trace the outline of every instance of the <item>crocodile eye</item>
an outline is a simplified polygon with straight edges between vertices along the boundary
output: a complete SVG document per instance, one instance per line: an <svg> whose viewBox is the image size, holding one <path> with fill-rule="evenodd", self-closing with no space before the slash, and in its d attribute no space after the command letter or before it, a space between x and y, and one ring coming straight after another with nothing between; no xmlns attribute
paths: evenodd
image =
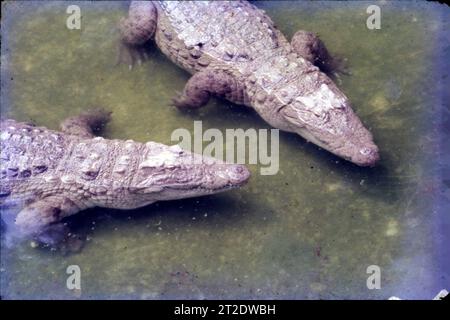
<svg viewBox="0 0 450 320"><path fill-rule="evenodd" d="M84 178L87 180L92 180L96 178L99 172L98 170L86 170L88 171L83 171L84 175Z"/></svg>

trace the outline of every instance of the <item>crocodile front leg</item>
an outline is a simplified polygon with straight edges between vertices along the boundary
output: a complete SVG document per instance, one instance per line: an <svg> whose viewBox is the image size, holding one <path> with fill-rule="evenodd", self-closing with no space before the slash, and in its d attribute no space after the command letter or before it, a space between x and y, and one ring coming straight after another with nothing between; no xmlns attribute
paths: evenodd
<svg viewBox="0 0 450 320"><path fill-rule="evenodd" d="M59 222L65 217L72 215L85 208L81 208L76 205L75 202L64 196L60 195L56 195L54 196L50 196L34 202L22 209L16 217L15 224L23 235L37 235L41 233L49 226Z"/></svg>
<svg viewBox="0 0 450 320"><path fill-rule="evenodd" d="M61 123L61 128L63 132L70 134L79 136L85 138L93 138L96 132L100 131L100 130L110 119L111 112L101 109L93 109L76 116L68 118Z"/></svg>
<svg viewBox="0 0 450 320"><path fill-rule="evenodd" d="M74 214L87 208L81 208L74 203L70 198L59 195L57 196L50 196L32 203L21 210L17 216L15 222L21 235L27 237L32 237L42 244L51 246L60 250L64 253L74 253L80 251L84 243L84 237L71 233L68 227L60 221L66 217Z"/></svg>
<svg viewBox="0 0 450 320"><path fill-rule="evenodd" d="M344 65L342 60L331 56L329 52L324 44L317 35L311 32L300 30L295 33L291 41L291 46L294 52L295 52L302 57L316 66L323 72L329 75L333 75L337 72L348 73Z"/></svg>
<svg viewBox="0 0 450 320"><path fill-rule="evenodd" d="M213 69L206 69L193 75L187 83L182 94L173 99L173 104L180 109L189 108L198 108L207 104L211 95L223 97L235 102L239 102L243 101L243 91L235 77L225 71Z"/></svg>
<svg viewBox="0 0 450 320"><path fill-rule="evenodd" d="M119 62L127 63L131 68L135 61L141 62L146 56L146 48L143 46L154 36L157 25L157 11L155 5L150 1L133 1L130 5L128 17L126 18L122 18L119 25L122 40L121 42L119 54Z"/></svg>

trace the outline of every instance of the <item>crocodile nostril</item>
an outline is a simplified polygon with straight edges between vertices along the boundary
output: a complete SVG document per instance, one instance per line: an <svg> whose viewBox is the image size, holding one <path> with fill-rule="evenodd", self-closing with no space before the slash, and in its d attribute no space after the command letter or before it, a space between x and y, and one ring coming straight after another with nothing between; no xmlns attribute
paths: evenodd
<svg viewBox="0 0 450 320"><path fill-rule="evenodd" d="M236 174L240 174L244 173L245 170L244 170L243 166L235 166L233 169L233 170Z"/></svg>
<svg viewBox="0 0 450 320"><path fill-rule="evenodd" d="M243 165L233 165L229 170L229 174L230 182L233 183L241 183L247 181L250 175L250 173L247 168Z"/></svg>
<svg viewBox="0 0 450 320"><path fill-rule="evenodd" d="M373 166L379 161L380 155L379 157L379 152L377 147L364 147L359 150L359 152L362 156L361 163L360 165L367 166Z"/></svg>
<svg viewBox="0 0 450 320"><path fill-rule="evenodd" d="M372 152L373 151L369 148L363 148L359 151L362 155L366 155L364 156L371 154Z"/></svg>

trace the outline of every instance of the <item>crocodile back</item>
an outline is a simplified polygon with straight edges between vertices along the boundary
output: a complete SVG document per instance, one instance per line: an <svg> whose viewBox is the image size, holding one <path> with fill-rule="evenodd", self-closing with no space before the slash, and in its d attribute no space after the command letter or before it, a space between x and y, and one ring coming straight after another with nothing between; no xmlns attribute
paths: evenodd
<svg viewBox="0 0 450 320"><path fill-rule="evenodd" d="M133 141L109 140L99 137L87 139L69 134L10 120L3 120L1 124L1 172L0 206L19 206L52 195L60 195L69 197L80 207L88 207L94 204L113 207L127 207L128 185L140 160L140 150L144 145Z"/></svg>
<svg viewBox="0 0 450 320"><path fill-rule="evenodd" d="M258 61L264 61L273 56L285 52L288 46L286 39L275 27L270 18L250 3L243 1L188 1L184 2L170 1L160 1L158 7L158 29L156 35L156 41L161 50L177 64L192 73L200 70L212 64L226 65L228 70L245 75L249 74L259 65Z"/></svg>
<svg viewBox="0 0 450 320"><path fill-rule="evenodd" d="M19 191L24 184L29 185L37 185L42 182L53 172L54 172L65 155L66 147L69 142L70 137L59 132L40 127L36 127L30 124L17 122L9 119L0 121L1 134L0 132L0 147L1 153L0 160L1 200L8 196L14 191Z"/></svg>

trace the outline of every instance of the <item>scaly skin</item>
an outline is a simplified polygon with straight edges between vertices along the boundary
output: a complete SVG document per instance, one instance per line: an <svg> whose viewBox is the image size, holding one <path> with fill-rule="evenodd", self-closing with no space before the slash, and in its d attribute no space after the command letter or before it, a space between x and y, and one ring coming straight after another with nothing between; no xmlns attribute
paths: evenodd
<svg viewBox="0 0 450 320"><path fill-rule="evenodd" d="M326 61L328 54L325 48L313 34L305 32L297 32L291 45L262 10L245 1L178 2L174 1L133 1L130 7L128 18L121 20L121 30L124 43L134 46L138 46L153 38L161 51L175 63L193 75L180 96L174 99L174 104L180 108L197 108L205 105L211 95L223 97L233 102L254 108L262 118L274 127L290 132L294 132L323 148L360 166L372 166L379 160L379 153L371 135L351 108L349 101L328 76L310 62L315 62L325 69L330 66Z"/></svg>
<svg viewBox="0 0 450 320"><path fill-rule="evenodd" d="M17 229L25 236L37 236L66 217L82 210L96 206L121 209L131 209L144 206L156 201L178 199L213 194L243 185L249 179L249 172L245 166L230 164L184 151L178 146L168 146L153 142L141 143L130 140L109 140L99 137L94 137L93 132L102 123L108 120L109 114L99 110L65 120L62 124L63 133L10 120L0 121L1 133L0 208L18 207L20 211L15 221Z"/></svg>

